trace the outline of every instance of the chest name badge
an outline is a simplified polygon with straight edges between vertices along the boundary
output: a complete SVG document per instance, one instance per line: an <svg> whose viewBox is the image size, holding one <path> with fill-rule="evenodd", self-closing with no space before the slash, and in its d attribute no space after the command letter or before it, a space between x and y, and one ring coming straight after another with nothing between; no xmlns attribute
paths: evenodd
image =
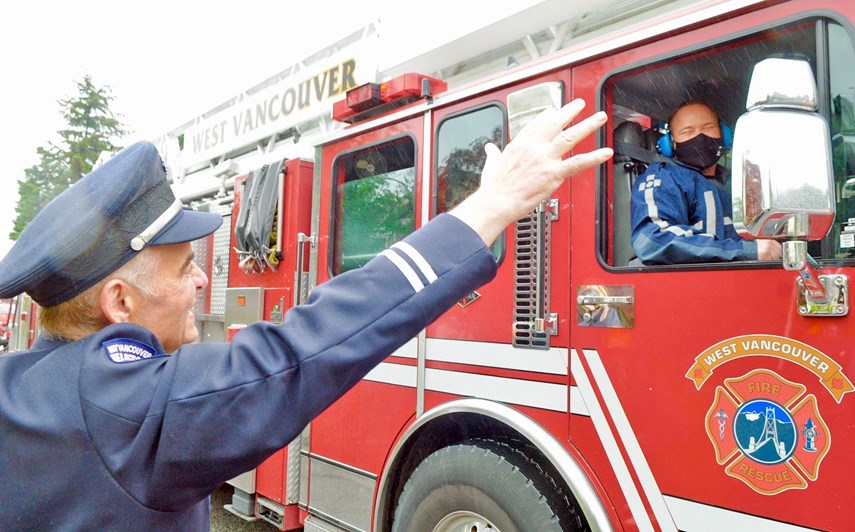
<svg viewBox="0 0 855 532"><path fill-rule="evenodd" d="M119 338L103 342L102 345L109 359L115 363L123 363L134 362L160 356L154 347L142 342L126 338Z"/></svg>

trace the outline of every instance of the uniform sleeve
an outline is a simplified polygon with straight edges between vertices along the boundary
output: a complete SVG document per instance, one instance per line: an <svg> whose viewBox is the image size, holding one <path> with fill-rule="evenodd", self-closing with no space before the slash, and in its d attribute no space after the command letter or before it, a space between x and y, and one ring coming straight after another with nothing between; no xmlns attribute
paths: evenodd
<svg viewBox="0 0 855 532"><path fill-rule="evenodd" d="M171 356L125 364L134 375L116 376L116 364L91 367L86 373L88 396L84 398L84 414L90 434L117 480L145 505L162 510L176 510L201 499L226 480L252 468L293 439L315 417L360 380L369 371L464 296L496 275L496 261L481 239L469 227L450 215L442 215L360 268L341 275L314 289L308 302L287 312L283 325L259 322L239 332L230 344L190 344ZM136 340L156 341L151 337Z"/></svg>
<svg viewBox="0 0 855 532"><path fill-rule="evenodd" d="M632 193L631 204L632 230L632 245L637 257L645 264L671 264L744 260L757 259L757 243L740 239L720 239L706 232L703 220L691 220L688 214L698 208L691 186L681 186L676 175L663 164L649 167L647 172L636 180Z"/></svg>

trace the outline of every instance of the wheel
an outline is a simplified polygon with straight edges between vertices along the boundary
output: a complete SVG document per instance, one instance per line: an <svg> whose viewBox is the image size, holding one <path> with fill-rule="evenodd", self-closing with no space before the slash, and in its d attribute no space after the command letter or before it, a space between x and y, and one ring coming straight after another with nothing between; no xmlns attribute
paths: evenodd
<svg viewBox="0 0 855 532"><path fill-rule="evenodd" d="M503 442L478 440L468 443L442 448L430 455L415 469L405 485L398 500L392 528L393 532L509 532L586 530L575 509L552 480L537 464L522 452Z"/></svg>

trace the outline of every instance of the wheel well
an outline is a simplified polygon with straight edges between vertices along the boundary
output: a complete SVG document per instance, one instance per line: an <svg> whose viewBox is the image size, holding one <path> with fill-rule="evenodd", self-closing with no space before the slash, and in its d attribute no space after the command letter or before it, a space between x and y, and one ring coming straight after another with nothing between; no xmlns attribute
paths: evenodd
<svg viewBox="0 0 855 532"><path fill-rule="evenodd" d="M518 449L538 464L547 475L551 477L570 503L578 506L572 491L563 480L562 476L553 463L522 433L504 422L484 414L469 412L452 412L430 420L412 433L400 448L386 470L390 472L385 480L385 490L377 495L384 499L378 507L382 513L377 515L375 530L389 531L391 527L397 501L405 484L413 470L428 456L443 447L485 438L506 444Z"/></svg>

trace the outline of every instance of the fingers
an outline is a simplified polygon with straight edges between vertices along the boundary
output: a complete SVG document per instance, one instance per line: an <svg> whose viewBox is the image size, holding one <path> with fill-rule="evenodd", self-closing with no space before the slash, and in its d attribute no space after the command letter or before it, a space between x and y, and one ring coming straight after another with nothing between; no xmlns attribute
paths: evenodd
<svg viewBox="0 0 855 532"><path fill-rule="evenodd" d="M601 148L594 151L575 155L563 161L559 172L562 177L566 178L588 169L593 168L609 160L613 155L613 150L610 148Z"/></svg>
<svg viewBox="0 0 855 532"><path fill-rule="evenodd" d="M594 132L605 124L607 120L606 112L600 111L571 127L560 132L553 140L552 145L556 155L560 156L568 152L580 141Z"/></svg>
<svg viewBox="0 0 855 532"><path fill-rule="evenodd" d="M778 260L782 258L782 245L778 242L774 240L764 239L757 240L758 256L758 260Z"/></svg>
<svg viewBox="0 0 855 532"><path fill-rule="evenodd" d="M561 130L564 130L570 123L585 107L585 101L581 99L576 99L574 100L555 111L546 115L547 123L554 128L554 134L559 134Z"/></svg>
<svg viewBox="0 0 855 532"><path fill-rule="evenodd" d="M540 113L528 122L526 125L512 140L528 137L544 140L550 140L560 133L585 107L585 102L581 99L576 99L565 105L559 109L551 108Z"/></svg>
<svg viewBox="0 0 855 532"><path fill-rule="evenodd" d="M496 164L501 156L502 152L494 143L486 143L484 148L486 155L486 160L482 172L486 172Z"/></svg>

